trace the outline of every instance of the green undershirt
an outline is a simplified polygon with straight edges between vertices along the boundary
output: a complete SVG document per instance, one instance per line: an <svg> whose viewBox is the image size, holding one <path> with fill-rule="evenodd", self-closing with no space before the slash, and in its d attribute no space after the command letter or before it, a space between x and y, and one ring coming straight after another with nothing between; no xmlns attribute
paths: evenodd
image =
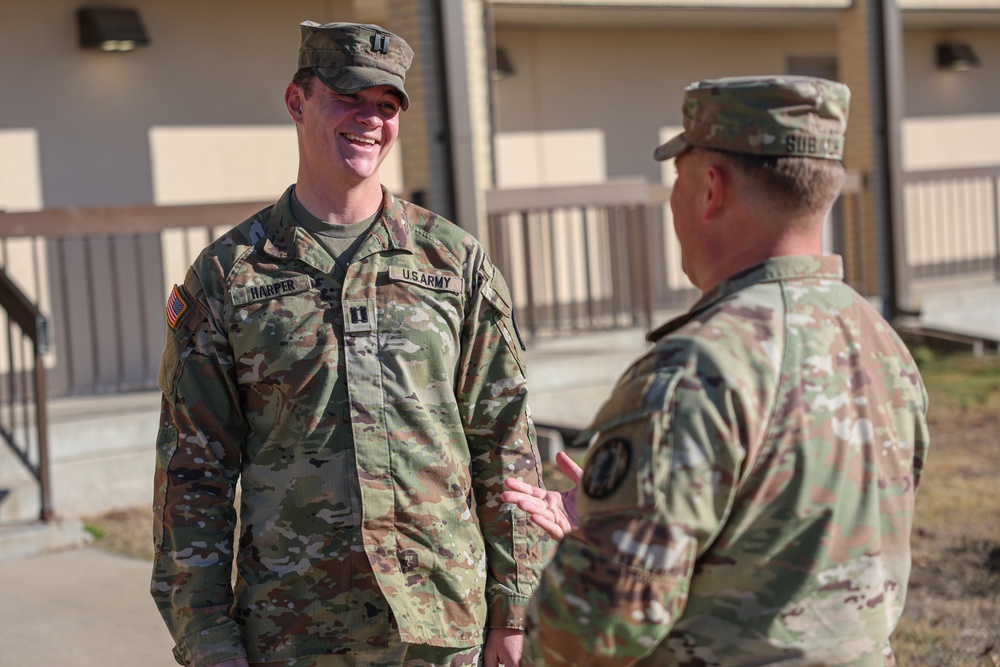
<svg viewBox="0 0 1000 667"><path fill-rule="evenodd" d="M292 216L299 225L313 236L316 240L333 258L341 270L345 270L369 231L380 216L382 212L381 208L373 215L361 221L349 224L336 224L325 221L310 213L300 202L293 189L290 200Z"/></svg>

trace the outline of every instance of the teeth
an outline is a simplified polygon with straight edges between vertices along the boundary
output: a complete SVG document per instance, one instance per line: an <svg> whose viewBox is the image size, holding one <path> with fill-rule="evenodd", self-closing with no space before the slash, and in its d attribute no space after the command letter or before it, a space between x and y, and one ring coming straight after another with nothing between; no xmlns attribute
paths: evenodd
<svg viewBox="0 0 1000 667"><path fill-rule="evenodd" d="M369 145L373 145L377 142L373 139L352 134L344 134L350 140L368 144Z"/></svg>

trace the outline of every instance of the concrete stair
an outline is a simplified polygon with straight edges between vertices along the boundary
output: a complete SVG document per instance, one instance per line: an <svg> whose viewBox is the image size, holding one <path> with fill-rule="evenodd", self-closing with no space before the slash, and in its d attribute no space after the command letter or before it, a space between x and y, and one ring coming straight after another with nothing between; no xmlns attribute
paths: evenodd
<svg viewBox="0 0 1000 667"><path fill-rule="evenodd" d="M155 455L154 446L159 410L159 392L141 392L128 394L52 399L48 404L49 425L50 497L56 521L40 522L41 501L38 483L20 460L5 443L0 444L0 542L0 561L22 558L82 546L91 540L80 519L110 510L150 503Z"/></svg>
<svg viewBox="0 0 1000 667"><path fill-rule="evenodd" d="M931 279L916 282L914 292L920 309L919 324L925 328L971 338L976 338L996 344L1000 339L1000 282L993 272Z"/></svg>
<svg viewBox="0 0 1000 667"><path fill-rule="evenodd" d="M0 441L0 525L34 520L39 518L41 510L41 501L38 483L19 457L14 454L7 443Z"/></svg>
<svg viewBox="0 0 1000 667"><path fill-rule="evenodd" d="M85 530L81 521L73 518L46 522L40 520L41 500L39 484L18 456L14 454L6 443L0 443L0 562L22 559L43 554L78 548L91 541L91 537Z"/></svg>
<svg viewBox="0 0 1000 667"><path fill-rule="evenodd" d="M92 537L85 530L82 522L77 519L67 519L50 522L35 521L21 524L0 524L0 562L18 560L44 554L79 548L92 541Z"/></svg>

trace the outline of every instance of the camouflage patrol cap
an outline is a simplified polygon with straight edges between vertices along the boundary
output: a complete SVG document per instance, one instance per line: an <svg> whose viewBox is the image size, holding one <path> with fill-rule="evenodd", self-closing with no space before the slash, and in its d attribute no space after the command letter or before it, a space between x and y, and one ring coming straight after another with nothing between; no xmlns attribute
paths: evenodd
<svg viewBox="0 0 1000 667"><path fill-rule="evenodd" d="M814 77L792 76L762 76L758 77L734 77L696 82L686 87L683 105L683 132L655 150L654 159L661 161L675 157L692 146L742 153L777 156L807 157L842 160L850 94L848 87L844 84Z"/></svg>
<svg viewBox="0 0 1000 667"><path fill-rule="evenodd" d="M300 23L301 41L298 58L298 68L312 68L320 80L331 89L338 93L349 94L380 85L388 85L399 91L403 98L402 105L403 111L409 107L409 99L404 87L405 74L413 59L413 50L402 38L376 25L349 23L334 23L320 24L309 20Z"/></svg>

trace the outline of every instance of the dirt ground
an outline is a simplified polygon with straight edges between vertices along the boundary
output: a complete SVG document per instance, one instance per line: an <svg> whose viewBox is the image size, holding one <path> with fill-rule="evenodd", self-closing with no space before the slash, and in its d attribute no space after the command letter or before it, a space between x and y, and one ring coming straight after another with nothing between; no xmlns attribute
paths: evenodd
<svg viewBox="0 0 1000 667"><path fill-rule="evenodd" d="M953 438L946 441L940 428L933 459L918 500L918 511L913 539L913 567L903 621L897 630L895 642L900 665L1000 667L1000 508L1000 497L996 491L1000 469L1000 416L994 414L991 423L954 428Z"/></svg>
<svg viewBox="0 0 1000 667"><path fill-rule="evenodd" d="M931 453L920 488L913 537L913 568L903 618L892 639L899 667L1000 667L1000 360L996 357L976 358L964 356L939 358L926 353L922 370L931 400L929 419L932 438ZM152 560L150 509L137 508L107 513L87 520L88 529L96 536L95 546L124 555Z"/></svg>

